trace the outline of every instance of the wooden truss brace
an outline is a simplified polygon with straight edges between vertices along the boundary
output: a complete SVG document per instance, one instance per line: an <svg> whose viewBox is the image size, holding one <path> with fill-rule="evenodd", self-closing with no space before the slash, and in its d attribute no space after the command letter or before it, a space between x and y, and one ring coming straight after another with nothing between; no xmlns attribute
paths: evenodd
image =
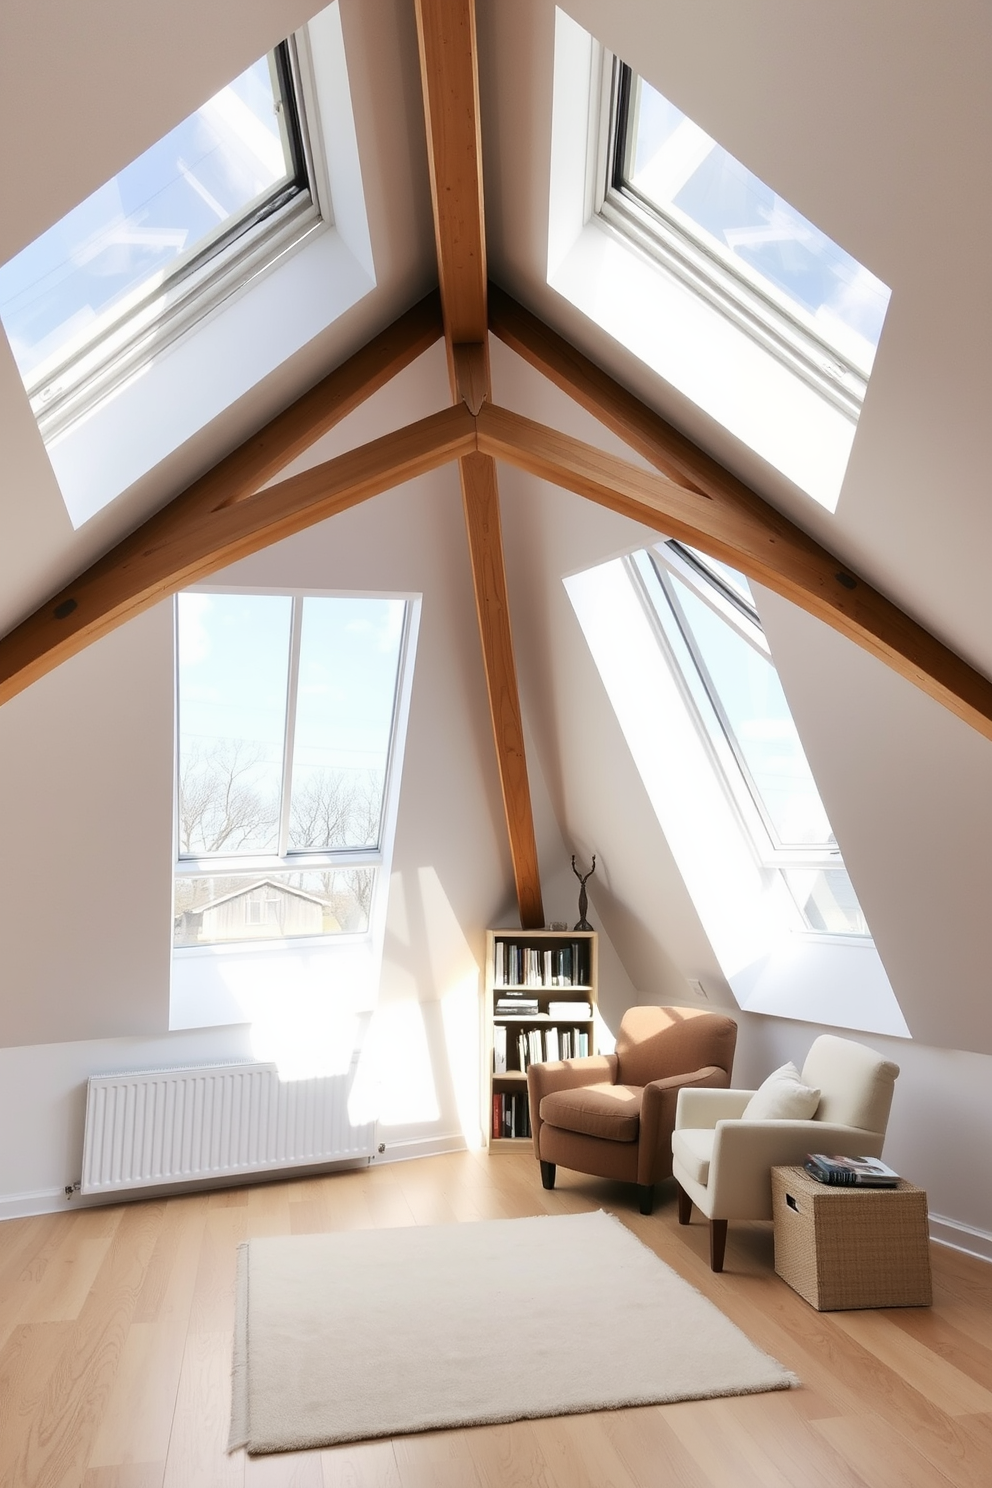
<svg viewBox="0 0 992 1488"><path fill-rule="evenodd" d="M702 494L487 401L476 416L465 405L455 405L240 500L168 521L176 502L151 520L0 641L0 702L7 700L89 643L166 596L252 552L452 460L499 459L607 507L665 535L678 537L731 564L854 640L986 736L992 739L992 683L759 497L740 505L728 495Z"/></svg>
<svg viewBox="0 0 992 1488"><path fill-rule="evenodd" d="M721 559L805 609L881 659L992 740L992 683L525 309L487 282L473 0L416 0L441 291L421 302L0 640L0 703L94 641L168 595L265 546L452 460L459 462L487 684L522 926L538 926L543 914L506 591L495 462L501 459ZM435 342L444 333L454 406L272 486L264 485L317 439ZM656 466L657 475L492 404L488 355L490 330Z"/></svg>

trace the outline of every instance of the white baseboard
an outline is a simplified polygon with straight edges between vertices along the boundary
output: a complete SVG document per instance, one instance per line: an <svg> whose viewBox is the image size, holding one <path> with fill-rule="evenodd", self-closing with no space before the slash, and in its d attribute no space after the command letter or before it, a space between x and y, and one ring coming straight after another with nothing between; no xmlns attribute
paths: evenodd
<svg viewBox="0 0 992 1488"><path fill-rule="evenodd" d="M929 1217L930 1237L932 1241L959 1250L983 1260L992 1261L992 1233L950 1219L946 1217L931 1213Z"/></svg>
<svg viewBox="0 0 992 1488"><path fill-rule="evenodd" d="M270 1181L291 1181L296 1177L311 1177L319 1174L364 1167L371 1162L387 1163L467 1150L468 1144L462 1132L405 1141L389 1141L384 1153L372 1157L292 1170L268 1170L254 1174L241 1174L211 1183L198 1182L85 1196L77 1192L67 1199L63 1188L42 1189L0 1196L0 1221L68 1211L86 1207L167 1198L175 1195Z"/></svg>
<svg viewBox="0 0 992 1488"><path fill-rule="evenodd" d="M398 1141L392 1140L387 1142L383 1153L376 1153L372 1161L377 1164L401 1161L468 1150L468 1143L463 1133L457 1133Z"/></svg>
<svg viewBox="0 0 992 1488"><path fill-rule="evenodd" d="M68 1200L62 1188L52 1188L11 1194L0 1196L0 1221L33 1216L43 1214L68 1211L74 1207L83 1207L87 1201L81 1200L78 1194Z"/></svg>

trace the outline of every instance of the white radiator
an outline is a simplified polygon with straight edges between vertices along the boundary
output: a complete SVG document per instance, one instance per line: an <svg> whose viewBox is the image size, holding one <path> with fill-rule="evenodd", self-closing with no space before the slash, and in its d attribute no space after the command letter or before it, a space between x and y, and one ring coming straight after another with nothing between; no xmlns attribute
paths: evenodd
<svg viewBox="0 0 992 1488"><path fill-rule="evenodd" d="M208 1182L240 1174L278 1170L370 1156L374 1147L374 1122L352 1125L347 1110L349 1078L343 1074L298 1081L281 1081L275 1063L240 1064L95 1076L88 1080L81 1193L95 1194L195 1181Z"/></svg>

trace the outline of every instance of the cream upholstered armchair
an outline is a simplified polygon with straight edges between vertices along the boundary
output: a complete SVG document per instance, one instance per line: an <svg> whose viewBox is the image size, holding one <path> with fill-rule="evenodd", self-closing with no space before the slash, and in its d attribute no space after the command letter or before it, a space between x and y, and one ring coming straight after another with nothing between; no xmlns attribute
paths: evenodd
<svg viewBox="0 0 992 1488"><path fill-rule="evenodd" d="M810 1098L809 1119L747 1119L746 1110L753 1097L764 1094L783 1071L776 1071L760 1092L737 1090L687 1090L680 1092L673 1135L673 1173L679 1185L679 1222L689 1224L693 1203L710 1219L710 1263L713 1271L722 1271L728 1220L768 1219L772 1215L770 1170L773 1166L802 1164L808 1153L815 1151L848 1156L881 1156L898 1066L863 1044L825 1034L814 1041L798 1080Z"/></svg>
<svg viewBox="0 0 992 1488"><path fill-rule="evenodd" d="M531 1065L528 1071L529 1102L534 1145L545 1188L554 1188L556 1165L639 1185L641 1213L652 1212L654 1184L672 1175L671 1141L678 1093L684 1086L726 1087L730 1081L738 1027L731 1018L693 1008L641 1006L627 1010L621 1021L614 1054Z"/></svg>

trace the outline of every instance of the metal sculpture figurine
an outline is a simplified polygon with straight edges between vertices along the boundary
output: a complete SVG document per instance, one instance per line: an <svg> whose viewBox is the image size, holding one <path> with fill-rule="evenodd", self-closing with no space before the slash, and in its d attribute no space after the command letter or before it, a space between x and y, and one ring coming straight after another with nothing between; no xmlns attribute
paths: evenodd
<svg viewBox="0 0 992 1488"><path fill-rule="evenodd" d="M593 875L596 865L596 858L595 853L592 858L592 864L590 870L583 876L576 867L576 860L573 854L571 861L572 871L580 881L580 887L578 905L579 921L573 928L577 931L591 931L593 928L586 918L588 903L586 888L586 881Z"/></svg>

